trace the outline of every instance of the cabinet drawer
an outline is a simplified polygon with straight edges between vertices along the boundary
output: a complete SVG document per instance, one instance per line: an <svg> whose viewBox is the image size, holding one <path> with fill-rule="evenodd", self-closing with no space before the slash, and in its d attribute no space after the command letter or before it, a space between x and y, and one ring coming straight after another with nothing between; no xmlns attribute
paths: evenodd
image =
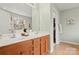
<svg viewBox="0 0 79 59"><path fill-rule="evenodd" d="M32 45L32 40L28 40L26 41L24 41L17 44L20 46L27 46Z"/></svg>

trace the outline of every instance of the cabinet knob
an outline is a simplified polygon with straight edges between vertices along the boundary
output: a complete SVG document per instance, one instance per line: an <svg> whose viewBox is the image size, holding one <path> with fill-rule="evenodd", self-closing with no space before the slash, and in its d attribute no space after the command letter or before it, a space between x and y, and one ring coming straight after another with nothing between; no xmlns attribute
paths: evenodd
<svg viewBox="0 0 79 59"><path fill-rule="evenodd" d="M22 52L18 53L21 55L22 55Z"/></svg>

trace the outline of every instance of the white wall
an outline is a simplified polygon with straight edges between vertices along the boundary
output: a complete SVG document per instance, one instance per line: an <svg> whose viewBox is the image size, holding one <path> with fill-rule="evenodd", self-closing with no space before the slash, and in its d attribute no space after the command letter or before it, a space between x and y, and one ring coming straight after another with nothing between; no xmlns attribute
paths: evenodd
<svg viewBox="0 0 79 59"><path fill-rule="evenodd" d="M50 30L50 23L51 25L50 20L50 4L44 3L39 3L41 4L36 4L35 8L32 8L32 30L35 31L40 31L49 32Z"/></svg>
<svg viewBox="0 0 79 59"><path fill-rule="evenodd" d="M9 13L6 12L2 10L0 10L0 34L3 33L1 34L8 33L9 33L9 20L10 18Z"/></svg>
<svg viewBox="0 0 79 59"><path fill-rule="evenodd" d="M49 32L50 32L51 17L50 6L50 4L48 3L41 3L39 4L40 14L40 31Z"/></svg>
<svg viewBox="0 0 79 59"><path fill-rule="evenodd" d="M54 38L53 31L53 18L57 19L56 20L56 44L60 43L59 42L59 27L58 29L59 21L59 12L53 4L51 6L51 20L50 18L51 22L51 26L50 29L51 27L50 32L50 37L51 35L50 40L51 47L50 45L51 48L51 51L49 52L52 52L54 48L54 44L53 39L54 41L53 36Z"/></svg>
<svg viewBox="0 0 79 59"><path fill-rule="evenodd" d="M39 12L40 14L39 8L39 4L35 4L35 8L32 8L32 30L35 31L40 31L40 17Z"/></svg>
<svg viewBox="0 0 79 59"><path fill-rule="evenodd" d="M75 42L79 42L79 32L78 34L79 30L79 8L73 8L75 9L66 10L62 12L61 12L60 16L61 14L60 21L61 25L62 23L62 28L63 32L64 33L60 34L61 41L66 41ZM66 24L66 20L70 18L70 17L74 19L74 24L70 25Z"/></svg>

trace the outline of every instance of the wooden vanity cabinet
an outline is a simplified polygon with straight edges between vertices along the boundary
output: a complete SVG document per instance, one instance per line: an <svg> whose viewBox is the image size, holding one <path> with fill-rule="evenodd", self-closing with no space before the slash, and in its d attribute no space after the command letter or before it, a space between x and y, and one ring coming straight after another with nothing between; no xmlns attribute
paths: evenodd
<svg viewBox="0 0 79 59"><path fill-rule="evenodd" d="M44 36L37 38L24 41L14 44L2 47L0 47L0 55L43 55L48 53L48 35L47 35L45 36Z"/></svg>

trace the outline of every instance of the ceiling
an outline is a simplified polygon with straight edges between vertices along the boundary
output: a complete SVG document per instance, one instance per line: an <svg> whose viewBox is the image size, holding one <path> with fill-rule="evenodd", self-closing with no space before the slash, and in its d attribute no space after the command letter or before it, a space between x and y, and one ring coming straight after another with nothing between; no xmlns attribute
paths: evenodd
<svg viewBox="0 0 79 59"><path fill-rule="evenodd" d="M0 8L3 8L13 12L19 14L26 16L31 17L32 13L31 15L32 11L32 8L27 5L28 4L22 3L0 3Z"/></svg>
<svg viewBox="0 0 79 59"><path fill-rule="evenodd" d="M32 17L32 7L31 5L23 3L0 3L0 7L11 11L15 13L20 14L25 16ZM79 7L79 3L54 3L55 7L60 11L68 10L69 9ZM29 7L30 5L31 7ZM28 7L28 5L29 5L29 6Z"/></svg>
<svg viewBox="0 0 79 59"><path fill-rule="evenodd" d="M79 3L54 3L55 7L60 11L62 11L74 8L79 7Z"/></svg>

